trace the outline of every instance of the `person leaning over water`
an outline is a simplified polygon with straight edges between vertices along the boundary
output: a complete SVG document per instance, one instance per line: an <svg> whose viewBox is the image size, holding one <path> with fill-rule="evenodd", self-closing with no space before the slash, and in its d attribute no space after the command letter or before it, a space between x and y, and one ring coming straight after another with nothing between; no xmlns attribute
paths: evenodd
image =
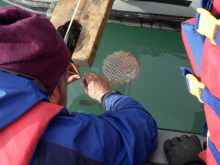
<svg viewBox="0 0 220 165"><path fill-rule="evenodd" d="M142 165L150 154L156 149L157 145L158 136L156 123L152 117L138 102L131 98L117 93L111 93L110 86L107 79L92 73L85 73L84 77L87 83L82 84L87 94L94 99L98 100L102 105L106 107L106 112L99 116L91 114L84 114L74 112L70 114L66 108L67 96L67 85L72 82L80 78L78 75L70 75L68 71L75 71L70 64L71 56L68 49L63 40L49 20L39 15L24 11L16 7L11 6L9 7L0 7L0 97L0 164L9 165L21 164L44 165L56 165L81 164L90 165L94 164L99 165L103 164L122 165Z"/></svg>

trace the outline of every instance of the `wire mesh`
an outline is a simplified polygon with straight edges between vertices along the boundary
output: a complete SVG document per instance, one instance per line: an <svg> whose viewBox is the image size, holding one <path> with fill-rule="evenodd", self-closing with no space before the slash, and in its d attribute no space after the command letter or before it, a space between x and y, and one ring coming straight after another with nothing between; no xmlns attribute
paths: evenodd
<svg viewBox="0 0 220 165"><path fill-rule="evenodd" d="M104 63L103 68L103 72L106 78L108 78L109 82L112 84L120 84L127 83L135 78L139 71L139 65L137 61L134 57L134 56L129 53L128 53L121 51L120 52L116 52L111 55L108 56L103 63Z"/></svg>

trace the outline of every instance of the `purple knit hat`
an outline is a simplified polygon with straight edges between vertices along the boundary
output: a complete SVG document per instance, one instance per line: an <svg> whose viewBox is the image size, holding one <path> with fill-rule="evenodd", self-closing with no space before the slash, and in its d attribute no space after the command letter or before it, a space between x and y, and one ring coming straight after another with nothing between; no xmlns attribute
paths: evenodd
<svg viewBox="0 0 220 165"><path fill-rule="evenodd" d="M37 78L44 86L48 91L49 96L51 95L54 89L60 78L67 68L67 67L70 62L71 56L69 51L67 47L59 33L57 33L55 28L49 20L43 16L19 9L18 7L12 6L6 7L0 7L0 68L5 69L12 70L18 72Z"/></svg>

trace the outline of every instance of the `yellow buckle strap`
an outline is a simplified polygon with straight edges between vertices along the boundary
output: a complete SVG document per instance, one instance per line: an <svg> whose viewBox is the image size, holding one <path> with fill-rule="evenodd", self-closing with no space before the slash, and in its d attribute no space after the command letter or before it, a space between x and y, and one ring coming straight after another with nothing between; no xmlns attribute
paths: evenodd
<svg viewBox="0 0 220 165"><path fill-rule="evenodd" d="M197 31L198 32L203 35L204 35L210 39L212 43L216 45L215 40L218 25L220 25L220 20L218 20L208 11L202 8L198 8L197 11L199 13L200 13L199 25Z"/></svg>
<svg viewBox="0 0 220 165"><path fill-rule="evenodd" d="M193 96L194 95L198 98L201 103L203 103L201 99L201 89L199 88L205 89L205 84L199 82L195 76L191 74L187 74L186 77L188 79L190 92Z"/></svg>

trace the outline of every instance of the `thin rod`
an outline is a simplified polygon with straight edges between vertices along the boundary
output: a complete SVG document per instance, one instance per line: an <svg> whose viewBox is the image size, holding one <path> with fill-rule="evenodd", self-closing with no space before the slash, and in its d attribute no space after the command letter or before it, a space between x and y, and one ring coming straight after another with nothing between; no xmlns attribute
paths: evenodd
<svg viewBox="0 0 220 165"><path fill-rule="evenodd" d="M83 80L78 71L78 70L72 62L71 64L76 72L77 74L78 75L79 75L82 80L83 82Z"/></svg>
<svg viewBox="0 0 220 165"><path fill-rule="evenodd" d="M67 44L68 37L69 31L71 27L73 21L77 10L80 3L80 0L78 0L78 2L72 17L71 20L71 22L70 22L66 33L64 38L64 42Z"/></svg>

